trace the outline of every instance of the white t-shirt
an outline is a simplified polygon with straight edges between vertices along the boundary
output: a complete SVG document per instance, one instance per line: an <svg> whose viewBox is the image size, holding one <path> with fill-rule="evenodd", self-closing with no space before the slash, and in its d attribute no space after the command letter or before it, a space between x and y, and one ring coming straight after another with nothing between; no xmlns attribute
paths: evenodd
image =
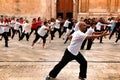
<svg viewBox="0 0 120 80"><path fill-rule="evenodd" d="M28 23L24 23L23 26L23 31L22 32L26 31L24 32L26 33L30 32L30 24Z"/></svg>
<svg viewBox="0 0 120 80"><path fill-rule="evenodd" d="M79 26L80 22L81 21L77 22L75 26L74 31L78 31L79 30Z"/></svg>
<svg viewBox="0 0 120 80"><path fill-rule="evenodd" d="M85 39L87 35L79 30L73 33L71 42L69 46L68 47L68 51L69 51L74 55L76 55L74 56L78 55L80 49L82 44Z"/></svg>
<svg viewBox="0 0 120 80"><path fill-rule="evenodd" d="M39 31L37 31L40 36L44 36L47 32L48 31L44 29L47 28L44 24L43 26L40 26L42 27L37 30Z"/></svg>
<svg viewBox="0 0 120 80"><path fill-rule="evenodd" d="M86 32L85 34L90 35L92 35L94 31L94 30L91 26Z"/></svg>
<svg viewBox="0 0 120 80"><path fill-rule="evenodd" d="M99 21L96 25L96 30L100 30L99 31L101 30L101 25L104 25L100 22Z"/></svg>
<svg viewBox="0 0 120 80"><path fill-rule="evenodd" d="M69 23L72 23L70 21L66 20L63 26L66 27L70 26L69 25Z"/></svg>
<svg viewBox="0 0 120 80"><path fill-rule="evenodd" d="M14 29L17 30L19 30L19 25L20 27L21 23L17 22L16 21Z"/></svg>
<svg viewBox="0 0 120 80"><path fill-rule="evenodd" d="M57 19L55 23L55 27L56 29L60 29L60 21Z"/></svg>
<svg viewBox="0 0 120 80"><path fill-rule="evenodd" d="M0 34L4 33L3 32L3 28L4 27L0 26ZM0 22L0 25L2 25L4 24Z"/></svg>
<svg viewBox="0 0 120 80"><path fill-rule="evenodd" d="M51 31L53 31L55 26L55 22L51 22L49 25L51 29Z"/></svg>
<svg viewBox="0 0 120 80"><path fill-rule="evenodd" d="M8 26L4 27L3 28L3 32L9 32L10 27ZM9 25L9 23L3 23L3 25Z"/></svg>
<svg viewBox="0 0 120 80"><path fill-rule="evenodd" d="M15 20L11 20L10 26L13 27L15 26Z"/></svg>

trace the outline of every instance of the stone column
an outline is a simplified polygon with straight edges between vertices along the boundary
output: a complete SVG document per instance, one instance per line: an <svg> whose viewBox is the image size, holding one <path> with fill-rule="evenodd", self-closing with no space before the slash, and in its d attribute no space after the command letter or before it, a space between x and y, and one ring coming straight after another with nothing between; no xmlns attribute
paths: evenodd
<svg viewBox="0 0 120 80"><path fill-rule="evenodd" d="M116 12L117 7L116 6L117 2L116 4L117 0L111 0L110 7L111 5L110 10L110 12L113 12L111 13Z"/></svg>
<svg viewBox="0 0 120 80"><path fill-rule="evenodd" d="M73 0L73 18L76 19L77 17L77 12L78 4L78 0Z"/></svg>

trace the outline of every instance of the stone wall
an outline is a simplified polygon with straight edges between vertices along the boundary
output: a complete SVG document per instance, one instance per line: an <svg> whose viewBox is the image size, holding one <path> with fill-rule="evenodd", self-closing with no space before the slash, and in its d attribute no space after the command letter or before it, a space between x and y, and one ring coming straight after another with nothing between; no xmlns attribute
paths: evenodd
<svg viewBox="0 0 120 80"><path fill-rule="evenodd" d="M78 6L80 6L78 16L79 19L81 16L87 17L85 16L96 17L104 17L115 16L119 16L120 14L120 0L95 0L97 1L93 0L79 0L79 3L82 3Z"/></svg>
<svg viewBox="0 0 120 80"><path fill-rule="evenodd" d="M40 16L41 18L45 18L50 19L52 17L56 17L57 9L56 11L57 0L0 0L0 15L15 16L22 16L31 18ZM114 16L118 16L120 13L120 0L95 0L97 1L93 0L73 0L73 14L74 18L78 18L82 16L110 16L110 15Z"/></svg>
<svg viewBox="0 0 120 80"><path fill-rule="evenodd" d="M50 0L0 0L0 15L15 16L13 15L20 17L18 16L31 17L38 17L39 16L43 18L50 18L51 14L50 16L51 7L49 6L51 6L50 2L51 4Z"/></svg>

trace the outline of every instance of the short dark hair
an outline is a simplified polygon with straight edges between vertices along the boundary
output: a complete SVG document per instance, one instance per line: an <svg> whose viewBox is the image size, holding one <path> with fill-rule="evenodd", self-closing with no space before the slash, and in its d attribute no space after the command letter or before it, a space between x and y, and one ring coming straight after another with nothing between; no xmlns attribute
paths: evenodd
<svg viewBox="0 0 120 80"><path fill-rule="evenodd" d="M45 21L44 24L45 25L49 22Z"/></svg>

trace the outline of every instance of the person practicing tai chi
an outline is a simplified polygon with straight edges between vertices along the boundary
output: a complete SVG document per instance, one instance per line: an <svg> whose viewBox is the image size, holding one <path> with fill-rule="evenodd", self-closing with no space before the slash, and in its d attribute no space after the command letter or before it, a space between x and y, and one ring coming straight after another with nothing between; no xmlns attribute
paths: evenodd
<svg viewBox="0 0 120 80"><path fill-rule="evenodd" d="M81 46L84 40L87 39L99 38L99 37L107 35L107 33L105 32L101 33L103 34L95 35L85 35L87 34L83 33L85 29L86 31L87 25L85 22L80 22L79 25L79 30L73 33L69 38L71 39L71 43L70 44L65 51L63 56L60 62L51 70L49 74L45 79L46 80L54 80L56 78L58 74L70 61L75 60L80 64L80 68L79 77L80 80L85 80L85 79L87 76L87 62L83 55L82 56L81 52L79 52Z"/></svg>
<svg viewBox="0 0 120 80"><path fill-rule="evenodd" d="M41 26L38 30L36 34L36 36L32 44L32 48L31 46L32 49L34 45L39 39L40 38L42 38L43 42L43 46L42 44L43 48L44 48L46 41L47 36L48 38L48 31L51 29L48 27L48 23L49 22L45 21L43 26Z"/></svg>

